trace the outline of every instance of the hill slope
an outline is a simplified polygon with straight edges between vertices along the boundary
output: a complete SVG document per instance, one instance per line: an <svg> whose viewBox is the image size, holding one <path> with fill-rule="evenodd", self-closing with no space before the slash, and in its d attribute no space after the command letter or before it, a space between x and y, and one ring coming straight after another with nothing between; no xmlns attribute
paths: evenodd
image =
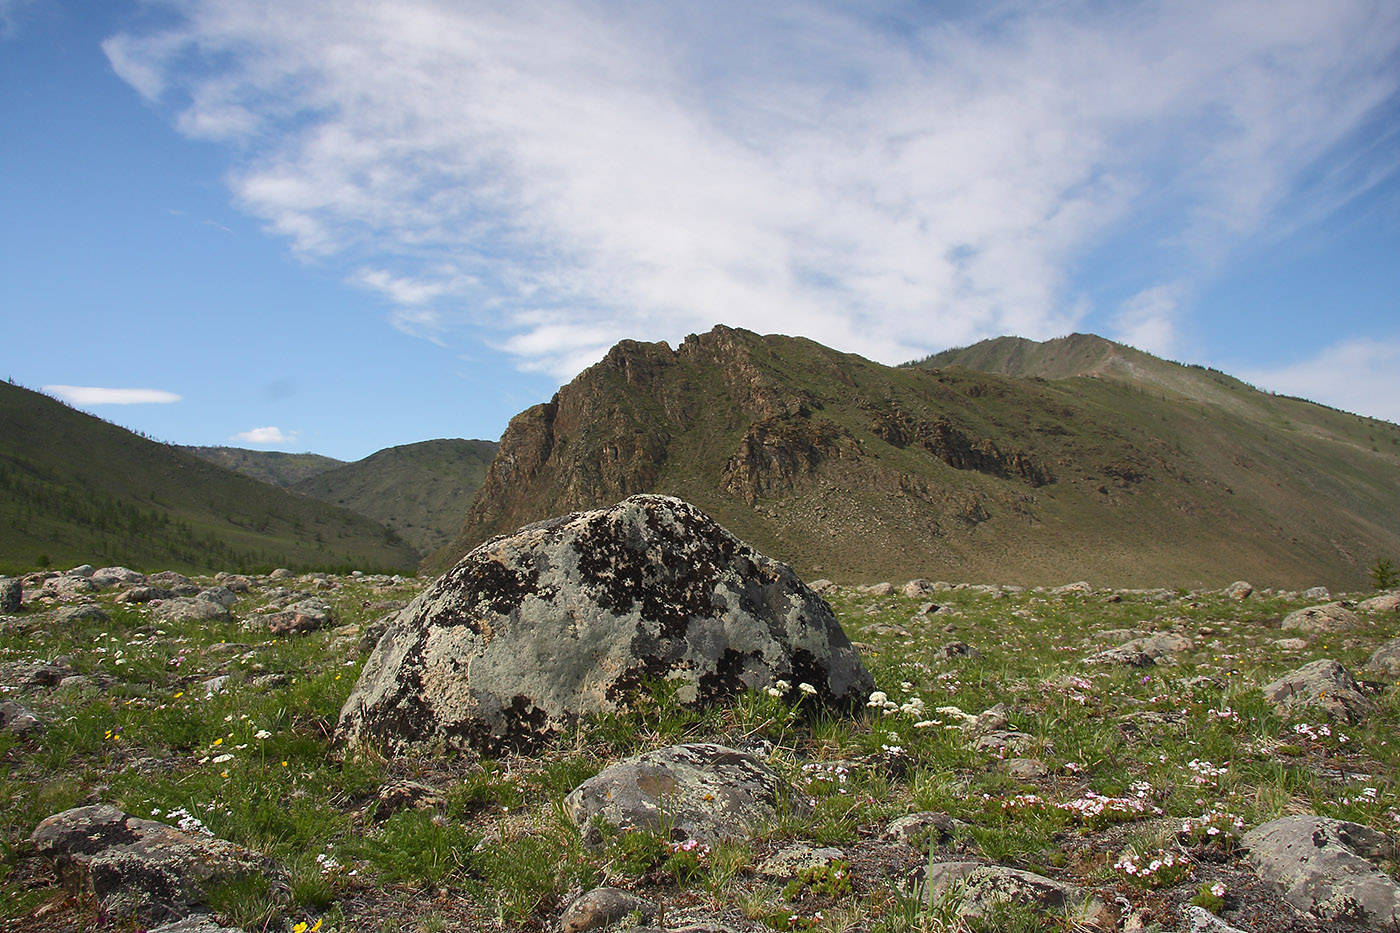
<svg viewBox="0 0 1400 933"><path fill-rule="evenodd" d="M31 568L45 559L59 566L81 562L123 564L137 569L232 570L283 566L308 569L346 568L409 570L416 564L417 554L390 530L359 515L225 470L179 448L153 442L33 391L0 382L0 536L0 564L13 569Z"/></svg>
<svg viewBox="0 0 1400 933"><path fill-rule="evenodd" d="M1025 373L1030 358L1052 377L1025 378L950 366L886 367L803 340L718 327L671 350L667 345L623 342L551 399L515 417L457 538L428 562L439 569L488 536L561 512L605 504L636 492L664 492L686 498L768 553L796 564L803 573L857 579L922 575L935 578L1033 584L1079 579L1115 585L1222 585L1242 576L1260 585L1324 584L1355 589L1376 556L1400 554L1400 428L1290 399L1268 396L1221 375L1168 363L1094 337L1054 347L1014 341L975 351ZM1129 382L1107 375L1134 364L1152 377Z"/></svg>
<svg viewBox="0 0 1400 933"><path fill-rule="evenodd" d="M312 453L291 453L216 446L183 446L182 449L219 466L264 482L286 488L325 472L345 465L345 461Z"/></svg>
<svg viewBox="0 0 1400 933"><path fill-rule="evenodd" d="M331 469L298 482L292 487L295 491L347 508L384 524L425 555L442 547L454 537L497 449L497 443L481 440L441 439L388 448L363 459Z"/></svg>

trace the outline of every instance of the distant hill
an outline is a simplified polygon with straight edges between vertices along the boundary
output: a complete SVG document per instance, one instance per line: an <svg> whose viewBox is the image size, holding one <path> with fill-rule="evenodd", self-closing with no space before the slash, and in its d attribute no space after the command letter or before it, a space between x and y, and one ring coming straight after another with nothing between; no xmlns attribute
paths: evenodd
<svg viewBox="0 0 1400 933"><path fill-rule="evenodd" d="M345 461L312 453L291 453L216 446L184 446L183 449L201 458L233 471L267 483L286 488L325 472L345 465Z"/></svg>
<svg viewBox="0 0 1400 933"><path fill-rule="evenodd" d="M480 440L442 439L389 448L358 461L320 472L293 485L295 491L350 509L386 525L425 555L445 546L456 534L497 448L496 442Z"/></svg>
<svg viewBox="0 0 1400 933"><path fill-rule="evenodd" d="M27 570L47 561L58 567L82 563L126 565L139 570L177 569L186 571L251 570L286 566L293 569L353 569L403 571L415 568L417 553L391 530L358 514L226 470L177 447L153 442L31 390L0 382L0 546L0 569Z"/></svg>
<svg viewBox="0 0 1400 933"><path fill-rule="evenodd" d="M915 577L1030 584L1080 580L1121 586L1222 585L1241 577L1259 585L1361 587L1371 561L1400 552L1400 427L1264 393L1220 373L1170 363L1096 337L1081 335L1041 344L1009 338L942 354L917 365L890 368L804 340L718 327L677 347L624 341L557 394L513 419L458 536L426 564L444 568L474 544L530 521L646 491L686 497L767 553L794 563L804 574L854 580Z"/></svg>

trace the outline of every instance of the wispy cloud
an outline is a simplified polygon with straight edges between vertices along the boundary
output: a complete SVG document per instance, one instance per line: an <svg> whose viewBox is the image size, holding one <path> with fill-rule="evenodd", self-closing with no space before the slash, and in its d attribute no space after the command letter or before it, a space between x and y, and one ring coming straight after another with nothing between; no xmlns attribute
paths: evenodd
<svg viewBox="0 0 1400 933"><path fill-rule="evenodd" d="M229 439L237 442L264 445L285 444L294 442L300 433L296 431L285 432L274 426L265 427L257 427L234 435Z"/></svg>
<svg viewBox="0 0 1400 933"><path fill-rule="evenodd" d="M43 385L42 390L56 396L74 405L119 405L142 404L167 404L181 401L183 396L163 390L143 388L117 388L62 385Z"/></svg>
<svg viewBox="0 0 1400 933"><path fill-rule="evenodd" d="M1176 321L1178 302L1172 286L1158 285L1143 290L1124 303L1112 321L1114 339L1159 356L1170 358L1176 346Z"/></svg>
<svg viewBox="0 0 1400 933"><path fill-rule="evenodd" d="M1269 367L1236 366L1235 371L1239 376L1260 388L1302 397L1350 412L1361 413L1400 424L1400 341L1347 340L1328 346L1313 356L1295 363Z"/></svg>
<svg viewBox="0 0 1400 933"><path fill-rule="evenodd" d="M972 4L955 19L928 5L719 0L699 6L570 0L451 2L447 0L194 0L170 5L178 24L162 32L116 35L104 45L115 71L149 99L166 103L183 133L227 143L240 159L229 180L236 202L304 254L344 265L346 278L387 296L399 329L443 342L467 326L532 367L567 377L620 337L671 338L721 322L799 334L890 362L1002 332L1042 338L1069 331L1093 311L1074 275L1076 261L1132 233L1151 278L1126 287L1149 297L1123 309L1120 327L1158 342L1172 339L1164 303L1146 304L1155 285L1203 276L1237 243L1328 209L1396 168L1378 152L1318 179L1318 161L1355 140L1377 108L1397 95L1400 6L1384 0L1179 0L1169 3Z"/></svg>

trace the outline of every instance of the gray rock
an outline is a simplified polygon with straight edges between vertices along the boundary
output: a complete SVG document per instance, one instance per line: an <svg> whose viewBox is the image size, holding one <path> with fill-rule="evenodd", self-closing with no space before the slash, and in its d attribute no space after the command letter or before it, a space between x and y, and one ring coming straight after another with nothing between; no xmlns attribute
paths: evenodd
<svg viewBox="0 0 1400 933"><path fill-rule="evenodd" d="M801 843L796 843L785 847L762 861L756 868L757 874L776 879L791 879L808 870L825 866L844 857L844 853L839 849L832 847L815 847Z"/></svg>
<svg viewBox="0 0 1400 933"><path fill-rule="evenodd" d="M1245 581L1236 581L1223 590L1223 595L1236 600L1243 600L1248 598L1254 591L1253 585Z"/></svg>
<svg viewBox="0 0 1400 933"><path fill-rule="evenodd" d="M1356 608L1360 611L1370 613L1385 613L1400 612L1400 592L1389 592L1361 601Z"/></svg>
<svg viewBox="0 0 1400 933"><path fill-rule="evenodd" d="M942 845L952 840L961 824L945 813L926 811L922 811L894 819L886 826L881 838L887 841L897 841L904 842L919 850L927 850L931 844Z"/></svg>
<svg viewBox="0 0 1400 933"><path fill-rule="evenodd" d="M154 586L165 587L171 587L190 584L191 580L186 576L180 573L166 570L147 576L146 584Z"/></svg>
<svg viewBox="0 0 1400 933"><path fill-rule="evenodd" d="M63 575L45 580L41 590L42 595L63 599L70 598L95 591L97 588L87 576Z"/></svg>
<svg viewBox="0 0 1400 933"><path fill-rule="evenodd" d="M1194 905L1186 905L1183 909L1183 919L1187 922L1186 933L1249 933L1228 923L1219 917L1201 907Z"/></svg>
<svg viewBox="0 0 1400 933"><path fill-rule="evenodd" d="M1039 874L1006 867L969 861L935 863L917 870L917 875L922 875L925 902L934 906L947 894L960 891L957 912L960 917L992 920L1004 905L1012 904L1050 914L1068 914L1090 921L1105 910L1104 905L1089 898L1080 887L1055 881Z"/></svg>
<svg viewBox="0 0 1400 933"><path fill-rule="evenodd" d="M1034 758L1013 758L1006 761L1004 766L1009 776L1020 781L1035 781L1048 775L1050 771L1042 760Z"/></svg>
<svg viewBox="0 0 1400 933"><path fill-rule="evenodd" d="M296 602L280 612L270 614L266 619L269 631L276 635L301 634L319 630L333 623L334 617L332 609L325 601L313 597Z"/></svg>
<svg viewBox="0 0 1400 933"><path fill-rule="evenodd" d="M198 584L192 583L186 583L184 584L177 584L171 587L171 592L173 596L180 597L196 597L201 592L202 588Z"/></svg>
<svg viewBox="0 0 1400 933"><path fill-rule="evenodd" d="M1049 592L1053 595L1086 594L1092 593L1092 586L1088 583L1084 581L1080 581L1072 583L1053 587Z"/></svg>
<svg viewBox="0 0 1400 933"><path fill-rule="evenodd" d="M1119 646L1121 650L1139 651L1151 658L1153 662L1169 663L1174 655L1191 650L1193 643L1189 637L1174 633L1165 632L1131 640Z"/></svg>
<svg viewBox="0 0 1400 933"><path fill-rule="evenodd" d="M22 610L22 582L19 578L5 577L0 577L0 612L7 613L16 613Z"/></svg>
<svg viewBox="0 0 1400 933"><path fill-rule="evenodd" d="M46 731L46 725L37 715L27 708L9 700L0 702L0 732L8 733L22 738L41 735Z"/></svg>
<svg viewBox="0 0 1400 933"><path fill-rule="evenodd" d="M861 585L856 588L858 593L879 597L891 595L894 591L893 585L887 582L878 582L880 583Z"/></svg>
<svg viewBox="0 0 1400 933"><path fill-rule="evenodd" d="M1301 651L1307 648L1308 643L1305 639L1297 638L1286 638L1275 641L1275 647L1283 651Z"/></svg>
<svg viewBox="0 0 1400 933"><path fill-rule="evenodd" d="M1358 616L1339 602L1333 602L1297 610L1287 615L1282 622L1282 629L1299 631L1309 634L1322 634L1340 632L1359 627L1361 623Z"/></svg>
<svg viewBox="0 0 1400 933"><path fill-rule="evenodd" d="M108 614L96 604L90 603L82 603L77 605L61 608L54 615L54 622L64 625L87 621L98 622L104 622L109 620Z"/></svg>
<svg viewBox="0 0 1400 933"><path fill-rule="evenodd" d="M1089 665L1112 665L1139 668L1155 665L1155 661L1149 654L1137 647L1125 645L1104 650L1085 658L1083 663Z"/></svg>
<svg viewBox="0 0 1400 933"><path fill-rule="evenodd" d="M211 601L225 608L230 608L237 602L238 596L228 588L221 586L205 588L197 594L196 598Z"/></svg>
<svg viewBox="0 0 1400 933"><path fill-rule="evenodd" d="M607 927L617 923L632 915L637 915L644 923L656 919L657 909L655 905L624 890L611 887L602 887L585 892L569 904L560 916L557 926L558 933L575 933Z"/></svg>
<svg viewBox="0 0 1400 933"><path fill-rule="evenodd" d="M919 599L933 592L933 586L929 581L922 579L914 579L907 582L901 589L902 594L907 598L912 599Z"/></svg>
<svg viewBox="0 0 1400 933"><path fill-rule="evenodd" d="M1377 649L1366 663L1365 668L1392 676L1400 676L1400 638L1395 638L1385 643Z"/></svg>
<svg viewBox="0 0 1400 933"><path fill-rule="evenodd" d="M1328 715L1352 722L1358 721L1373 709L1371 701L1360 692L1354 678L1339 662L1329 659L1319 659L1262 687L1264 698L1281 712L1287 713L1296 709L1310 707L1323 709Z"/></svg>
<svg viewBox="0 0 1400 933"><path fill-rule="evenodd" d="M84 578L91 578L96 570L89 564L82 564L67 571L65 575L70 576Z"/></svg>
<svg viewBox="0 0 1400 933"><path fill-rule="evenodd" d="M932 655L934 659L942 660L963 659L975 659L980 657L980 652L963 641L954 641L940 647Z"/></svg>
<svg viewBox="0 0 1400 933"><path fill-rule="evenodd" d="M296 576L293 572L285 568L277 568L269 574L270 579L277 580L282 580L291 579Z"/></svg>
<svg viewBox="0 0 1400 933"><path fill-rule="evenodd" d="M16 661L14 662L0 662L0 685L14 689L30 687L55 686L64 678L75 672L64 664L41 661Z"/></svg>
<svg viewBox="0 0 1400 933"><path fill-rule="evenodd" d="M666 679L674 685L679 703L703 706L786 680L793 699L802 694L806 708L850 709L864 703L874 683L827 604L802 584L790 567L758 554L693 506L666 496L635 496L607 510L574 514L531 526L479 546L402 611L376 645L340 714L339 735L354 745L363 742L395 750L432 742L487 751L528 747L548 738L579 716L622 710L647 680ZM796 692L803 682L816 689L812 696Z"/></svg>
<svg viewBox="0 0 1400 933"><path fill-rule="evenodd" d="M118 602L136 604L150 602L154 600L163 600L172 598L174 594L170 589L147 585L140 585L129 588L116 597Z"/></svg>
<svg viewBox="0 0 1400 933"><path fill-rule="evenodd" d="M253 876L279 878L274 865L263 856L223 840L182 831L162 823L136 818L108 805L79 807L43 819L29 839L37 855L51 862L65 885L94 893L105 912L118 918L133 918L147 924L183 918L206 904L210 886Z"/></svg>
<svg viewBox="0 0 1400 933"><path fill-rule="evenodd" d="M1329 599L1331 594L1328 588L1324 586L1314 586L1303 591L1302 597L1308 599Z"/></svg>
<svg viewBox="0 0 1400 933"><path fill-rule="evenodd" d="M152 928L146 933L245 933L240 929L222 926L206 914L200 913Z"/></svg>
<svg viewBox="0 0 1400 933"><path fill-rule="evenodd" d="M94 585L103 588L114 586L120 584L136 585L146 583L145 575L125 567L116 566L97 569L90 577Z"/></svg>
<svg viewBox="0 0 1400 933"><path fill-rule="evenodd" d="M974 746L978 751L992 752L1004 757L1008 756L1019 757L1028 751L1034 741L1034 737L1026 733L1017 731L997 730L978 737Z"/></svg>
<svg viewBox="0 0 1400 933"><path fill-rule="evenodd" d="M209 600L177 596L163 601L154 608L154 618L164 622L179 622L202 621L225 622L231 621L232 616L227 608Z"/></svg>
<svg viewBox="0 0 1400 933"><path fill-rule="evenodd" d="M1277 819L1245 833L1241 841L1249 850L1249 863L1261 879L1275 888L1292 905L1323 920L1352 920L1366 930L1391 931L1400 920L1400 886L1378 866L1379 861L1397 858L1396 846L1383 834L1363 825L1315 816L1294 816Z"/></svg>
<svg viewBox="0 0 1400 933"><path fill-rule="evenodd" d="M573 790L564 800L565 811L584 831L585 840L595 845L603 840L594 822L595 817L620 830L643 829L668 832L674 842L692 838L708 844L745 837L762 824L775 819L782 805L804 814L811 808L783 779L754 757L717 744L690 744L659 749L615 764Z"/></svg>
<svg viewBox="0 0 1400 933"><path fill-rule="evenodd" d="M231 574L227 574L222 576L219 580L222 586L235 593L247 593L251 591L252 587L252 582L249 577L243 575Z"/></svg>

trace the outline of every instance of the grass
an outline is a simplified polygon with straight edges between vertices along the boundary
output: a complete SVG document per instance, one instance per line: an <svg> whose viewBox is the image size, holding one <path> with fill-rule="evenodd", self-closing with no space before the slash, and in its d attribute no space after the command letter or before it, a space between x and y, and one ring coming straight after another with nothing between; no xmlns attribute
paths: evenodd
<svg viewBox="0 0 1400 933"><path fill-rule="evenodd" d="M659 683L629 712L582 723L535 757L345 758L330 733L361 664L356 635L377 600L410 598L418 583L339 577L328 597L345 627L279 640L247 623L263 596L245 596L230 624L156 622L150 610L97 597L107 617L54 626L40 605L0 623L0 661L59 660L94 684L12 693L50 725L39 739L0 738L0 918L14 925L44 909L51 929L81 929L95 905L60 890L23 844L41 818L83 802L109 802L137 816L178 824L183 819L275 859L283 873L220 888L210 902L221 917L246 929L287 931L321 922L321 930L545 929L578 892L603 882L632 890L675 918L708 911L775 929L938 931L1067 929L1068 920L1006 904L1003 914L976 922L958 916L956 895L930 896L906 878L926 860L976 859L1040 872L1145 910L1194 900L1228 912L1243 909L1238 835L1285 813L1311 811L1393 831L1400 819L1398 692L1387 687L1367 721L1349 726L1303 714L1287 720L1265 704L1258 687L1316 657L1335 657L1355 672L1379 643L1400 633L1400 618L1376 618L1362 631L1318 638L1297 652L1278 648L1280 617L1309 602L1291 594L1259 594L1241 603L1213 593L1065 593L963 589L940 593L941 613L918 616L919 601L840 590L830 600L888 700L852 717L832 717L757 691L708 711L688 709ZM602 846L589 848L561 808L567 792L619 757L678 741L767 742L767 759L813 806L809 816L789 807L748 841L682 849L663 833L609 833ZM1178 631L1192 643L1172 664L1131 670L1084 663L1129 631ZM1001 702L1039 766L1016 771L961 723ZM794 842L839 847L843 862L794 879L770 880L756 870L766 857ZM919 811L943 812L956 821L952 839L916 838L914 846L880 839L891 819ZM384 786L411 779L432 793L395 811L378 796ZM976 658L936 659L934 649L955 637L979 649ZM1172 853L1172 875L1126 871ZM225 675L224 689L210 693L205 684Z"/></svg>

